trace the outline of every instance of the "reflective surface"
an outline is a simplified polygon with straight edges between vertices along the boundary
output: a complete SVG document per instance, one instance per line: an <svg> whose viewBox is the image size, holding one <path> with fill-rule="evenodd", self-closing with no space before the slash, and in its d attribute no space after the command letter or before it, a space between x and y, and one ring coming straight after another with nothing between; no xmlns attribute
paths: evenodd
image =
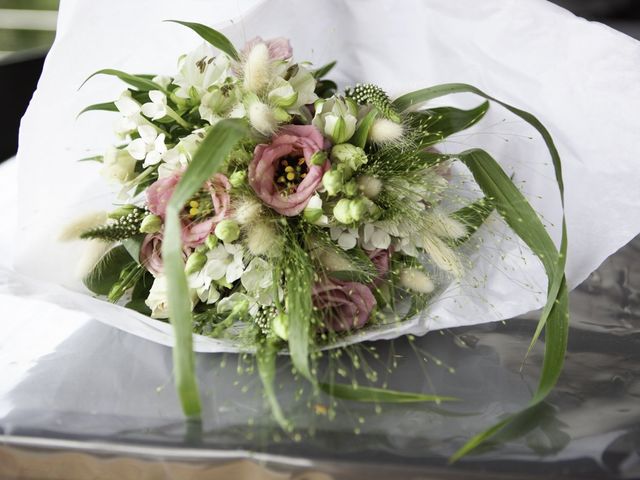
<svg viewBox="0 0 640 480"><path fill-rule="evenodd" d="M5 314L0 325L0 429L4 443L25 448L45 447L65 451L80 449L123 456L143 456L170 463L174 460L210 462L252 457L287 471L317 470L330 472L336 478L372 474L396 476L437 473L445 478L465 478L472 473L486 479L501 473L520 478L547 472L570 478L634 478L640 476L640 381L640 272L637 267L640 237L610 259L572 294L572 325L566 367L556 390L531 418L507 432L503 441L446 468L447 458L471 436L525 405L535 387L543 344L537 346L521 373L521 365L537 318L535 314L506 322L433 333L418 339L370 344L380 358L364 355L372 369L393 388L456 396L461 402L438 405L413 404L385 406L340 402L333 417L329 398L312 395L304 383L293 378L285 358L278 374L279 394L287 415L299 427L293 435L284 434L271 420L261 395L260 381L251 370L251 362L234 355L198 354L197 359L205 412L202 426L183 422L171 380L171 350L38 300L38 289L0 270L0 304ZM5 293L16 288L29 293L21 300ZM390 357L398 363L392 373L384 371Z"/></svg>

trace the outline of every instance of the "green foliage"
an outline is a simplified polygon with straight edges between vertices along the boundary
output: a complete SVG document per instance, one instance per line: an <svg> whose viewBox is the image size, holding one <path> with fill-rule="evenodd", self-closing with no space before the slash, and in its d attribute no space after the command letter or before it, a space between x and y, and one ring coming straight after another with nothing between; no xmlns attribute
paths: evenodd
<svg viewBox="0 0 640 480"><path fill-rule="evenodd" d="M466 236L457 239L453 241L454 245L460 245L466 242L475 232L480 226L484 224L488 217L493 212L495 208L491 200L486 197L482 197L482 198L465 207L462 208L452 214L453 218L458 220L466 226L468 233Z"/></svg>
<svg viewBox="0 0 640 480"><path fill-rule="evenodd" d="M128 73L113 69L102 69L92 74L84 81L80 87L81 88L92 78L98 75L103 75L114 76L126 83L141 91L145 92L153 90L159 90L168 93L163 87L150 80L144 76L128 74Z"/></svg>
<svg viewBox="0 0 640 480"><path fill-rule="evenodd" d="M123 246L117 246L104 254L91 271L83 280L86 287L95 294L104 296L108 295L111 290L112 286L118 282L122 271L134 263L130 255Z"/></svg>
<svg viewBox="0 0 640 480"><path fill-rule="evenodd" d="M190 297L182 251L180 212L191 196L201 188L202 184L216 172L238 141L248 134L248 128L242 120L230 119L221 121L210 129L181 178L171 198L167 208L164 239L162 252L168 285L168 300L170 317L175 336L175 344L173 350L174 375L183 410L188 417L199 417L201 409L198 388L195 373L195 360L192 341L192 321Z"/></svg>
<svg viewBox="0 0 640 480"><path fill-rule="evenodd" d="M82 115L83 113L91 111L102 111L117 112L118 110L114 102L107 102L101 103L91 105L83 109L82 111L78 113L78 117Z"/></svg>
<svg viewBox="0 0 640 480"><path fill-rule="evenodd" d="M370 387L358 386L334 383L320 383L319 386L322 391L334 397L352 401L380 403L396 403L394 404L407 403L437 402L435 403L458 401L456 397L429 395Z"/></svg>
<svg viewBox="0 0 640 480"><path fill-rule="evenodd" d="M130 213L119 218L107 224L87 230L80 235L80 239L97 239L114 242L130 238L140 234L140 225L147 211L141 208L135 208Z"/></svg>
<svg viewBox="0 0 640 480"><path fill-rule="evenodd" d="M372 105L386 118L399 123L400 118L394 106L385 91L379 86L372 84L357 84L356 86L345 89L345 96L352 98L358 103L364 105Z"/></svg>
<svg viewBox="0 0 640 480"><path fill-rule="evenodd" d="M166 21L179 24L189 28L199 35L199 36L212 45L236 60L240 60L240 56L234 46L229 40L228 38L218 31L204 25L197 23L180 21L178 20L168 20Z"/></svg>

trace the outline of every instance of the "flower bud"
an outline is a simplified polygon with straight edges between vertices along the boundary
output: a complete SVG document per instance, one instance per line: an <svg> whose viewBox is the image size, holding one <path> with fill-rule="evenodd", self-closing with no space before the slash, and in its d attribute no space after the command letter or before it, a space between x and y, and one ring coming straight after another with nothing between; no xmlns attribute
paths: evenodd
<svg viewBox="0 0 640 480"><path fill-rule="evenodd" d="M327 154L326 152L322 150L317 150L312 156L310 160L311 164L314 165L319 166L323 166L326 162L327 158Z"/></svg>
<svg viewBox="0 0 640 480"><path fill-rule="evenodd" d="M279 337L284 340L288 340L289 326L289 320L288 316L284 313L280 313L273 318L271 326L274 333Z"/></svg>
<svg viewBox="0 0 640 480"><path fill-rule="evenodd" d="M213 250L218 245L219 241L217 237L213 234L209 234L205 241L205 245L209 250Z"/></svg>
<svg viewBox="0 0 640 480"><path fill-rule="evenodd" d="M185 267L185 274L190 275L197 272L201 270L206 263L207 262L207 258L205 254L201 252L196 251L191 254L187 260Z"/></svg>
<svg viewBox="0 0 640 480"><path fill-rule="evenodd" d="M336 97L332 97L316 104L316 113L313 120L313 125L330 138L333 143L338 144L344 143L352 137L355 132L357 120L357 105L350 99L344 99Z"/></svg>
<svg viewBox="0 0 640 480"><path fill-rule="evenodd" d="M349 197L351 197L355 196L358 192L358 187L356 182L352 180L346 183L345 184L343 188L344 193Z"/></svg>
<svg viewBox="0 0 640 480"><path fill-rule="evenodd" d="M122 206L111 212L106 216L110 219L117 220L128 215L134 211L137 207L134 205L127 204Z"/></svg>
<svg viewBox="0 0 640 480"><path fill-rule="evenodd" d="M368 159L366 153L362 148L349 144L338 144L333 147L331 151L331 157L332 161L347 165L352 171L356 171L361 166L367 163Z"/></svg>
<svg viewBox="0 0 640 480"><path fill-rule="evenodd" d="M303 212L303 218L308 222L313 224L320 220L323 214L323 210L322 209L310 208L306 208Z"/></svg>
<svg viewBox="0 0 640 480"><path fill-rule="evenodd" d="M140 230L141 233L146 233L150 234L159 232L163 224L162 220L159 216L155 215L148 215L144 217L141 223Z"/></svg>
<svg viewBox="0 0 640 480"><path fill-rule="evenodd" d="M323 176L322 182L329 196L333 196L340 192L343 186L343 176L342 172L335 170L328 170Z"/></svg>
<svg viewBox="0 0 640 480"><path fill-rule="evenodd" d="M273 116L277 123L289 123L291 119L291 116L287 111L282 108L277 107L273 109Z"/></svg>
<svg viewBox="0 0 640 480"><path fill-rule="evenodd" d="M346 224L351 224L354 220L351 214L351 201L347 199L340 199L333 209L333 214L336 220L341 223Z"/></svg>
<svg viewBox="0 0 640 480"><path fill-rule="evenodd" d="M226 243L230 243L238 239L240 235L240 228L237 222L229 219L225 219L218 223L215 228L214 232L216 237Z"/></svg>
<svg viewBox="0 0 640 480"><path fill-rule="evenodd" d="M247 176L247 172L244 170L239 170L235 172L229 177L229 181L232 186L236 188L240 187L246 183Z"/></svg>
<svg viewBox="0 0 640 480"><path fill-rule="evenodd" d="M361 221L368 212L368 206L366 202L361 198L351 200L349 206L349 210L350 214L354 221Z"/></svg>

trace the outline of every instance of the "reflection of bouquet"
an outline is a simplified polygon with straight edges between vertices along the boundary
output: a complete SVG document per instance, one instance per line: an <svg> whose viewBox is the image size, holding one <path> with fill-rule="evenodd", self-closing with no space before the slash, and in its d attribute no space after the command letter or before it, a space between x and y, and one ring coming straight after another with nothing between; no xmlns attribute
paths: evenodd
<svg viewBox="0 0 640 480"><path fill-rule="evenodd" d="M127 298L127 306L158 319L170 318L176 333L175 361L177 380L185 412L195 415L200 410L191 349L191 332L232 340L257 354L261 375L276 416L285 424L272 389L276 352L287 347L298 372L317 385L309 359L318 348L335 344L356 330L377 328L400 322L422 312L439 283L459 277L465 266L457 250L495 209L540 258L549 276L549 299L539 329L550 319L546 348L554 363L546 362L540 391L553 385L559 371L566 341L566 288L563 281L565 237L559 254L532 208L494 160L484 151L472 150L455 155L442 154L431 146L481 120L488 108L488 101L471 110L440 108L417 111L412 106L449 93L469 92L487 96L467 85L444 85L408 94L392 102L383 90L372 84L358 85L338 96L335 83L324 78L332 64L313 71L308 64L294 62L288 39L251 40L240 53L222 34L199 24L185 23L210 43L181 58L176 77L132 75L111 69L98 72L117 76L132 86L114 103L97 104L85 109L119 111L122 116L116 128L122 142L100 158L105 176L122 182L121 205L108 215L109 220L85 228L81 237L109 243L110 248L86 278L87 287L115 302ZM327 392L356 399L402 401L445 400L441 398L369 388L319 384ZM484 195L475 199L452 185L451 163L460 162L470 170ZM558 156L547 132L532 115L506 106L538 129L549 146L561 185Z"/></svg>

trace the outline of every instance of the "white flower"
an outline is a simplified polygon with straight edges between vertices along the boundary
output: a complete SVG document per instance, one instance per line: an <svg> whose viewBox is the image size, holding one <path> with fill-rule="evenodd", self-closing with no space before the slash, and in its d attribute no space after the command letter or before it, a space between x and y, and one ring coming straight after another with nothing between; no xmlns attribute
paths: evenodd
<svg viewBox="0 0 640 480"><path fill-rule="evenodd" d="M351 138L355 132L357 120L357 105L350 99L343 99L334 96L328 99L316 103L316 112L312 124L332 140L333 144L340 144L345 142Z"/></svg>
<svg viewBox="0 0 640 480"><path fill-rule="evenodd" d="M371 224L365 224L363 227L363 240L362 245L366 250L383 249L388 249L391 243L391 236L386 231Z"/></svg>
<svg viewBox="0 0 640 480"><path fill-rule="evenodd" d="M282 79L278 79L272 87L267 96L270 104L282 108L289 108L296 104L298 97L298 93L293 88L290 83Z"/></svg>
<svg viewBox="0 0 640 480"><path fill-rule="evenodd" d="M353 248L357 245L358 237L358 228L330 227L330 235L333 241L337 241L338 245L344 250L349 250Z"/></svg>
<svg viewBox="0 0 640 480"><path fill-rule="evenodd" d="M100 172L102 176L110 180L116 181L120 183L124 183L132 179L135 175L134 170L137 161L125 150L112 147L105 154L103 158L103 166Z"/></svg>
<svg viewBox="0 0 640 480"><path fill-rule="evenodd" d="M159 178L163 178L171 175L183 167L187 166L190 161L197 150L206 133L204 129L198 129L180 140L176 146L168 150L162 157L163 162L158 169Z"/></svg>
<svg viewBox="0 0 640 480"><path fill-rule="evenodd" d="M217 247L207 253L207 262L202 270L210 278L215 281L223 280L230 284L234 282L240 278L244 270L243 257L243 250L239 245L233 244L219 244Z"/></svg>
<svg viewBox="0 0 640 480"><path fill-rule="evenodd" d="M167 150L166 146L164 142L165 138L165 134L158 134L155 128L149 125L142 125L137 128L140 137L134 140L127 146L127 150L134 159L139 160L144 160L143 166L145 167L159 163L162 159Z"/></svg>
<svg viewBox="0 0 640 480"><path fill-rule="evenodd" d="M158 75L153 78L152 81L163 88L163 89L167 89L170 84L171 84L173 80L171 77L162 75Z"/></svg>
<svg viewBox="0 0 640 480"><path fill-rule="evenodd" d="M200 270L200 271L190 275L188 278L189 287L195 290L200 300L205 303L212 304L219 300L221 295L210 276L208 276L204 270Z"/></svg>
<svg viewBox="0 0 640 480"><path fill-rule="evenodd" d="M254 297L259 304L264 305L271 305L273 302L273 270L270 264L261 258L255 257L249 264L247 268L241 276L241 283L250 295Z"/></svg>
<svg viewBox="0 0 640 480"><path fill-rule="evenodd" d="M310 199L307 204L304 210L303 214L305 219L309 222L316 225L323 226L328 226L329 223L328 216L323 214L322 206L323 204L321 197L318 194L314 194Z"/></svg>
<svg viewBox="0 0 640 480"><path fill-rule="evenodd" d="M116 123L114 127L116 134L123 136L135 131L138 126L144 121L140 115L141 108L139 103L132 98L130 92L126 89L114 103L116 107L122 116Z"/></svg>
<svg viewBox="0 0 640 480"><path fill-rule="evenodd" d="M167 115L167 99L166 95L162 92L158 90L153 90L148 93L151 101L142 105L141 110L144 115L154 120L160 119Z"/></svg>
<svg viewBox="0 0 640 480"><path fill-rule="evenodd" d="M211 44L205 43L195 50L186 55L182 56L179 60L179 72L174 79L173 83L179 87L175 92L176 96L183 98L189 98L195 95L199 98L206 93L211 86L223 83L229 74L230 59L226 54L222 53L216 55Z"/></svg>
<svg viewBox="0 0 640 480"><path fill-rule="evenodd" d="M145 300L145 304L152 310L151 317L154 318L164 319L169 317L168 302L167 295L168 297L168 287L166 277L163 275L156 277L149 292L149 297Z"/></svg>
<svg viewBox="0 0 640 480"><path fill-rule="evenodd" d="M213 87L213 89L202 96L201 104L198 110L201 118L212 125L229 116L236 108L240 100L240 96L239 91L235 88L221 88Z"/></svg>
<svg viewBox="0 0 640 480"><path fill-rule="evenodd" d="M297 93L297 97L296 101L288 111L293 111L305 105L312 104L318 100L318 96L315 94L316 80L311 73L307 69L300 65L298 65L298 69L294 76L288 81L292 88Z"/></svg>
<svg viewBox="0 0 640 480"><path fill-rule="evenodd" d="M217 303L217 312L221 314L224 313L231 313L235 306L239 306L244 303L248 305L248 313L253 316L257 315L260 306L253 297L252 297L240 292L236 292L224 298Z"/></svg>

